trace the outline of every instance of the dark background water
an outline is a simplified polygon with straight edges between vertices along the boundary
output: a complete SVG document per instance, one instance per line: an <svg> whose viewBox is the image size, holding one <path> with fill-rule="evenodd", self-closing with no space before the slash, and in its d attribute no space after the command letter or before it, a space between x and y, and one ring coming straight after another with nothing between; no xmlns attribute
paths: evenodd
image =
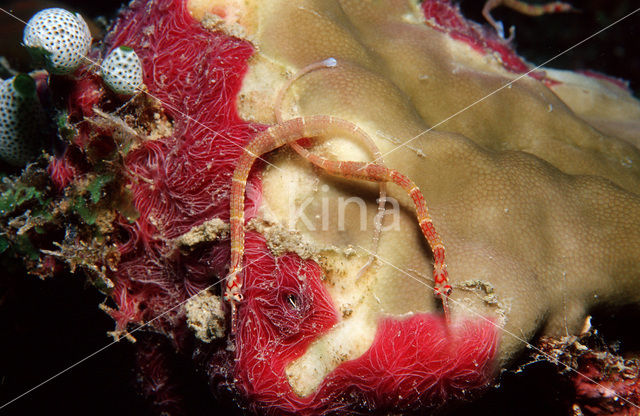
<svg viewBox="0 0 640 416"><path fill-rule="evenodd" d="M640 7L638 0L570 0L569 3L579 10L575 12L543 16L535 18L519 14L507 8L497 8L492 13L493 19L504 22L505 32L513 24L516 28L515 46L518 52L530 62L538 65L573 46ZM629 81L637 97L640 90L640 11L631 16L549 63L547 67L574 70L594 70ZM484 21L481 12L484 0L461 0L461 8L465 16L479 22ZM529 1L529 3L544 3L544 1Z"/></svg>
<svg viewBox="0 0 640 416"><path fill-rule="evenodd" d="M103 347L112 340L105 334L114 328L113 321L96 306L105 299L78 276L60 276L52 280L42 281L30 276L26 277L15 263L0 270L0 405L44 381L61 370ZM59 414L89 414L96 415L131 414L142 415L150 413L144 401L135 391L136 374L133 348L125 341L106 349L0 411L0 415ZM636 0L575 0L571 3L582 12L532 18L503 9L494 10L495 19L504 21L506 27L516 25L516 47L520 54L533 63L540 64L577 43L640 6ZM503 379L501 388L471 406L464 406L454 414L495 415L565 415L567 388L548 364L532 365L525 373L507 375ZM590 69L628 80L637 97L640 90L640 12L550 63L550 67L572 69ZM109 0L94 1L72 0L56 3L32 0L24 1L0 1L0 5L25 20L39 9L56 5L78 10L86 17L93 20L96 28L113 17L122 2ZM26 70L26 55L19 44L24 24L0 12L0 55L5 55L16 68ZM229 414L209 396L202 381L194 373L187 386L189 414ZM460 5L465 15L477 21L483 21L480 13L483 0L463 0ZM185 376L191 375L187 367Z"/></svg>

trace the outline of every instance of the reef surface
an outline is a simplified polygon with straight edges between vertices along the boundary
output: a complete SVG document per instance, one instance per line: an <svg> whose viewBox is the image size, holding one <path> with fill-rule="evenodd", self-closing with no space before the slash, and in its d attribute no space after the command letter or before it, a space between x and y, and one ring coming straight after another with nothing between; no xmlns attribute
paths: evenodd
<svg viewBox="0 0 640 416"><path fill-rule="evenodd" d="M140 387L158 411L179 413L185 406L171 362L173 354L189 359L216 394L234 400L240 408L268 414L320 414L344 412L418 412L479 397L504 369L514 368L528 347L542 337L582 336L591 311L634 304L640 300L640 106L622 81L604 76L546 69L534 69L489 28L466 20L449 1L280 1L162 0L130 3L89 56L96 62L117 46L129 46L141 59L145 92L127 100L106 90L94 66L81 67L72 78L51 79L47 86L59 109L57 151L26 168L21 176L4 182L5 210L2 223L8 249L27 258L27 268L46 278L64 265L83 272L108 298L102 306L116 322L115 337L137 338ZM247 187L244 287L236 334L229 332L228 306L221 301L229 259L229 194L233 169L247 142L275 122L274 100L285 83L303 67L333 57L338 65L313 71L295 82L283 101L285 118L323 114L347 120L366 130L384 156L384 164L410 177L423 193L435 225L445 244L451 285L450 321L446 321L432 288L432 255L419 230L411 200L399 187L388 186L389 203L379 246L373 250L372 237L378 187L373 184L330 176L286 148L272 152L254 166ZM371 161L368 150L346 137L325 137L304 141L309 150L329 159ZM141 324L160 336L128 332ZM625 400L637 401L637 393L618 390ZM359 273L375 250L374 265Z"/></svg>

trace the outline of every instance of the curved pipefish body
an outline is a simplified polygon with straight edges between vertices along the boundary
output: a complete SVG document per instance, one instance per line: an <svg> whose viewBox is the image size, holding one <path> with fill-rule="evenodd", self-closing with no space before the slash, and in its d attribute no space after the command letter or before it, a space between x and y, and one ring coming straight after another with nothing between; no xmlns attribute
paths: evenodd
<svg viewBox="0 0 640 416"><path fill-rule="evenodd" d="M330 116L321 115L295 118L275 125L262 132L246 146L237 163L232 179L230 203L231 253L231 265L227 281L224 299L229 301L232 309L232 326L235 319L236 303L242 302L242 280L239 275L241 271L244 251L244 196L247 179L254 161L262 155L304 137L330 137L335 136L354 137L360 140L370 140L367 134L361 128L350 122ZM302 148L304 157L332 175L375 182L392 182L404 189L413 200L421 230L433 253L434 259L434 293L442 299L445 315L448 315L447 298L451 292L445 260L445 249L429 215L425 200L421 192L414 182L396 170L380 165L363 162L345 161L335 161L319 157Z"/></svg>

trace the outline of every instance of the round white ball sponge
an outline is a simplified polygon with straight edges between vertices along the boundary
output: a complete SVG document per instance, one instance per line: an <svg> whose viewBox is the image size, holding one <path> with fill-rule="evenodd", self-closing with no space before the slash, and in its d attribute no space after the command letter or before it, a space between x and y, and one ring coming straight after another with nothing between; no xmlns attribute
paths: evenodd
<svg viewBox="0 0 640 416"><path fill-rule="evenodd" d="M125 46L120 46L112 51L104 60L102 64L102 77L105 84L113 91L118 94L127 95L134 95L137 91L142 83L142 66L140 60L134 50Z"/></svg>
<svg viewBox="0 0 640 416"><path fill-rule="evenodd" d="M36 60L43 61L49 71L56 74L66 74L72 72L80 66L83 58L88 52L92 39L88 26L81 16L59 8L48 8L36 13L29 21L24 31L23 42L29 48Z"/></svg>
<svg viewBox="0 0 640 416"><path fill-rule="evenodd" d="M0 158L10 164L18 166L23 165L36 156L40 152L45 121L45 116L37 96L35 83L33 79L24 73L6 80L0 80Z"/></svg>

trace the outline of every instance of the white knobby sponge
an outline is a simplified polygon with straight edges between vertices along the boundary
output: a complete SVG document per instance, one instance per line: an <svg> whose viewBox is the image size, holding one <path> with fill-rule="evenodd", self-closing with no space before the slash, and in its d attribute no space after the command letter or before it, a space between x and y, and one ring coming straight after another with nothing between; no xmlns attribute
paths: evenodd
<svg viewBox="0 0 640 416"><path fill-rule="evenodd" d="M23 165L36 156L40 150L45 122L45 115L37 96L35 82L29 75L20 74L9 79L0 81L0 158L10 164L18 166Z"/></svg>
<svg viewBox="0 0 640 416"><path fill-rule="evenodd" d="M113 92L123 95L134 95L142 83L142 66L139 58L133 49L125 46L120 46L112 51L104 60L102 64L102 77L104 82Z"/></svg>
<svg viewBox="0 0 640 416"><path fill-rule="evenodd" d="M64 74L71 73L81 65L83 57L88 53L92 39L88 26L81 16L59 8L48 8L36 13L28 22L24 32L23 42L29 49L33 57L39 62L43 61L49 71L56 74Z"/></svg>

